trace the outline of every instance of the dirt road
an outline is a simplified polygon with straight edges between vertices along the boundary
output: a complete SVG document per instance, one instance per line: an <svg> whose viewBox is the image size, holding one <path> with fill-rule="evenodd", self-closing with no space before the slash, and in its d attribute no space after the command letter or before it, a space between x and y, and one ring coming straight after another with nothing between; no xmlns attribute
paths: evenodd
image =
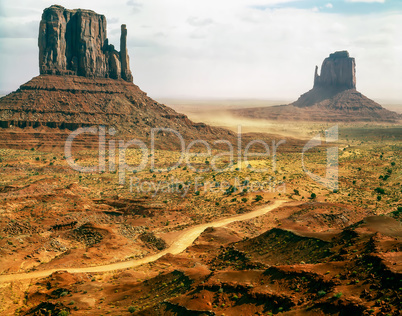
<svg viewBox="0 0 402 316"><path fill-rule="evenodd" d="M187 229L182 232L172 244L170 247L159 253L136 260L127 261L104 265L81 268L68 268L47 270L5 275L0 275L0 282L8 282L38 278L43 278L48 276L57 271L66 271L70 273L88 273L105 272L129 268L152 262L169 253L174 254L179 254L192 244L201 233L208 227L221 227L237 221L241 221L251 219L265 214L280 206L286 202L285 200L275 200L274 202L268 205L260 207L254 211L218 220L214 222L198 225Z"/></svg>

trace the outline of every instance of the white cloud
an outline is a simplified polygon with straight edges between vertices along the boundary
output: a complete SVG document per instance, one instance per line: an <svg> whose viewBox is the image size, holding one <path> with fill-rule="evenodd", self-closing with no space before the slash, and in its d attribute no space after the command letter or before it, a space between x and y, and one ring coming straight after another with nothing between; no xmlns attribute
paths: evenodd
<svg viewBox="0 0 402 316"><path fill-rule="evenodd" d="M187 21L191 26L200 27L208 25L213 23L213 20L209 18L202 19L202 18L192 16L188 18Z"/></svg>
<svg viewBox="0 0 402 316"><path fill-rule="evenodd" d="M359 3L357 2L362 3L385 3L385 0L346 0L346 2Z"/></svg>
<svg viewBox="0 0 402 316"><path fill-rule="evenodd" d="M332 9L333 7L332 3L328 3L324 6L327 8Z"/></svg>
<svg viewBox="0 0 402 316"><path fill-rule="evenodd" d="M135 83L151 96L224 97L286 98L294 99L313 86L314 65L321 65L324 58L334 51L346 49L356 58L358 89L370 97L402 99L402 31L402 14L380 13L362 16L337 14L290 8L257 10L252 9L249 5L267 5L289 1L247 0L217 1L213 0L169 0L133 1L142 4L140 10L133 16L132 5L127 5L127 0L114 0L113 2L85 1L85 7L106 15L108 21L118 19L119 23L108 23L108 35L111 44L119 48L120 30L119 22L127 24L130 61ZM37 57L38 51L36 39L18 39L18 49L14 49L12 55L3 48L12 43L11 39L0 39L0 88L14 90L38 71ZM39 23L41 11L55 0L44 0L38 3L27 0L20 0L20 6L28 9L12 8L12 2L4 4L6 11L14 13L6 18L10 21L18 24L28 14L30 22L34 19ZM69 8L83 7L82 0L58 1Z"/></svg>

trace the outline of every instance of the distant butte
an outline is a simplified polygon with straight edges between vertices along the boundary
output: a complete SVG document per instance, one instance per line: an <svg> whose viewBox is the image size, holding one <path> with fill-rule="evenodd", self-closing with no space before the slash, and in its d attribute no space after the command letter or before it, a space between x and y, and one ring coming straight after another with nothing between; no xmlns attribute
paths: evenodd
<svg viewBox="0 0 402 316"><path fill-rule="evenodd" d="M233 113L238 116L262 119L287 121L291 120L312 121L349 122L355 122L359 121L368 122L396 122L401 119L401 115L385 109L379 104L365 96L356 90L356 73L355 69L356 65L354 58L350 57L348 51L339 51L331 54L323 62L321 68L321 74L318 74L318 65L315 69L313 89L300 96L298 100L288 105L233 110Z"/></svg>

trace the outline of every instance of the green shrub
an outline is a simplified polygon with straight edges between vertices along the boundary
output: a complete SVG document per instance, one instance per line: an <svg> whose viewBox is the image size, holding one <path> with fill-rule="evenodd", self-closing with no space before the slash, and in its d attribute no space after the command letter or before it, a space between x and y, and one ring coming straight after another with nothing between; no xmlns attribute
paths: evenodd
<svg viewBox="0 0 402 316"><path fill-rule="evenodd" d="M133 306L130 306L128 309L128 310L130 313L134 313L136 310L137 309Z"/></svg>
<svg viewBox="0 0 402 316"><path fill-rule="evenodd" d="M315 193L311 193L311 199L315 199L316 198L316 194Z"/></svg>
<svg viewBox="0 0 402 316"><path fill-rule="evenodd" d="M383 188L377 187L374 191L379 194L385 194L385 190Z"/></svg>
<svg viewBox="0 0 402 316"><path fill-rule="evenodd" d="M263 199L264 198L260 195L258 195L255 197L255 201L257 202Z"/></svg>
<svg viewBox="0 0 402 316"><path fill-rule="evenodd" d="M317 292L318 296L322 297L320 296L325 296L326 294L326 292L322 290L320 290L319 292L318 290L318 294Z"/></svg>

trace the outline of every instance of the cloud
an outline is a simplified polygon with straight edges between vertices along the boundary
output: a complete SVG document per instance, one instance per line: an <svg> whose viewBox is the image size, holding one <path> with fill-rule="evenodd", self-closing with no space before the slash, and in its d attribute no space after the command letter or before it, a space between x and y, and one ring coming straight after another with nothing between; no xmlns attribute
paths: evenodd
<svg viewBox="0 0 402 316"><path fill-rule="evenodd" d="M38 20L26 22L19 23L11 20L7 18L5 19L2 18L0 21L0 38L21 38L19 39L28 38L38 38L39 21Z"/></svg>
<svg viewBox="0 0 402 316"><path fill-rule="evenodd" d="M213 20L209 18L201 19L202 18L192 16L187 19L188 24L190 24L192 26L199 27L209 25L213 23L214 22Z"/></svg>
<svg viewBox="0 0 402 316"><path fill-rule="evenodd" d="M128 0L127 3L127 5L132 7L132 12L135 13L139 13L143 7L143 3L139 2L141 1L135 0Z"/></svg>
<svg viewBox="0 0 402 316"><path fill-rule="evenodd" d="M357 3L385 3L385 0L346 0L346 2Z"/></svg>
<svg viewBox="0 0 402 316"><path fill-rule="evenodd" d="M359 10L348 12L341 12L353 6L343 1L304 1L234 0L230 1L202 0L133 0L95 1L69 0L68 8L83 7L107 15L109 42L118 45L120 36L120 23L127 24L130 62L136 83L152 97L162 96L209 97L281 98L294 99L312 87L313 82L314 66L321 64L324 58L334 51L347 49L356 60L358 89L370 97L402 98L402 31L402 11L391 6L392 2L388 1L377 7L393 9L388 11L375 11L370 14L360 13L360 7L372 7L368 5L357 5ZM0 40L0 76L5 77L0 83L1 88L13 90L38 73L37 40L38 25L30 24L35 18L38 23L44 7L52 5L55 0L45 0L34 2L30 0L19 0L17 9L12 1L4 2L0 0L8 18L0 18L0 35L8 38ZM249 5L265 6L264 10L252 9ZM324 5L329 2L336 4L332 9ZM314 4L319 8L319 12L311 12ZM111 23L110 18L118 18L119 23ZM29 38L21 38L21 34L29 34ZM137 10L134 17L132 9Z"/></svg>
<svg viewBox="0 0 402 316"><path fill-rule="evenodd" d="M328 3L324 6L327 8L332 9L333 7L332 3Z"/></svg>
<svg viewBox="0 0 402 316"><path fill-rule="evenodd" d="M108 18L107 21L108 24L114 24L119 23L119 18L115 18L117 17L113 18Z"/></svg>

